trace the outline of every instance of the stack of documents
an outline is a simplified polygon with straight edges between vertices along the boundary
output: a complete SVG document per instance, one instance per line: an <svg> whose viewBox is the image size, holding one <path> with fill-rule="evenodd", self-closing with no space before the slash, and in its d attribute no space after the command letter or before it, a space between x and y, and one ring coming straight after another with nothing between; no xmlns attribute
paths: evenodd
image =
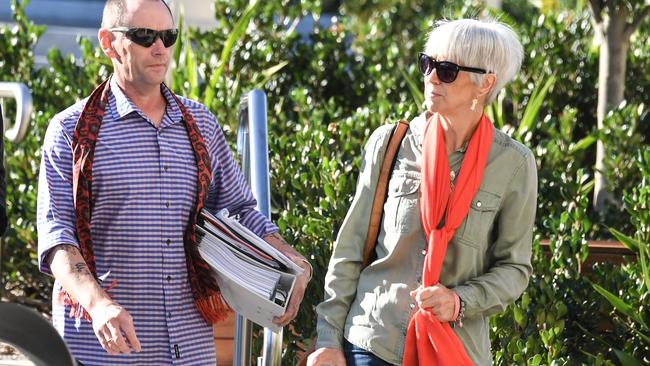
<svg viewBox="0 0 650 366"><path fill-rule="evenodd" d="M273 318L284 313L292 292L296 275L302 273L302 269L280 252L241 224L224 209L213 215L204 209L196 227L198 249L202 257L212 268L224 298L235 311L258 324L276 332L282 329L272 322Z"/></svg>

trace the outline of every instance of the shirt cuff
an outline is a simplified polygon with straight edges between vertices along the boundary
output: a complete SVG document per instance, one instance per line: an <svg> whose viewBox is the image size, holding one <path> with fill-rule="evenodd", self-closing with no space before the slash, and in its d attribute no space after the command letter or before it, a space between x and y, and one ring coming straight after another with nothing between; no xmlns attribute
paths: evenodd
<svg viewBox="0 0 650 366"><path fill-rule="evenodd" d="M342 332L337 329L330 324L325 320L319 317L317 327L317 331L318 337L316 343L316 349L323 348L343 349L343 337Z"/></svg>
<svg viewBox="0 0 650 366"><path fill-rule="evenodd" d="M39 237L38 256L39 270L44 274L52 276L52 273L47 259L52 249L60 245L71 245L79 248L78 242L73 232L67 229L64 229L49 233L43 237Z"/></svg>

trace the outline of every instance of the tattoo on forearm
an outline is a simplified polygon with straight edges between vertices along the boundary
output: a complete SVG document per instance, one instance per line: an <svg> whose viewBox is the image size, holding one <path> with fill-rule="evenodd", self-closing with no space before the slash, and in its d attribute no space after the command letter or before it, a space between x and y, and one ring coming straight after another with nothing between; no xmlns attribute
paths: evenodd
<svg viewBox="0 0 650 366"><path fill-rule="evenodd" d="M84 262L77 262L71 266L71 270L74 274L76 280L80 280L83 277L87 276L91 276L91 274L86 263Z"/></svg>

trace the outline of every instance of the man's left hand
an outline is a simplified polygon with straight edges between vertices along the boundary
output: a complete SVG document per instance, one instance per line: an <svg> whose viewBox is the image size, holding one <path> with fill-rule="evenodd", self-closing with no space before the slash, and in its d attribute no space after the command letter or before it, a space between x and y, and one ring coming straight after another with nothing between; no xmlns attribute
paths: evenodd
<svg viewBox="0 0 650 366"><path fill-rule="evenodd" d="M295 318L297 314L305 292L306 288L311 277L311 267L306 263L306 259L299 255L284 253L291 260L303 269L302 274L296 276L296 280L290 300L284 314L281 316L274 318L273 322L280 326L285 326Z"/></svg>
<svg viewBox="0 0 650 366"><path fill-rule="evenodd" d="M294 319L297 314L304 295L305 290L312 275L312 268L305 258L289 244L284 239L279 233L273 233L262 238L303 269L302 274L296 276L296 281L289 302L283 315L274 318L273 322L280 326L285 326Z"/></svg>
<svg viewBox="0 0 650 366"><path fill-rule="evenodd" d="M419 287L409 293L417 302L421 309L429 309L436 317L441 322L449 322L453 320L455 299L454 296L454 292L441 284L437 284L429 287Z"/></svg>

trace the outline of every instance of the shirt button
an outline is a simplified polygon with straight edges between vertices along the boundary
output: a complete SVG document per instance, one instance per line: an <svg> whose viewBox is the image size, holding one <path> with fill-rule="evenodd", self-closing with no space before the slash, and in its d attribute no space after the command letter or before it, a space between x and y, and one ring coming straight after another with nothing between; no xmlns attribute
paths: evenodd
<svg viewBox="0 0 650 366"><path fill-rule="evenodd" d="M410 305L409 303L409 308L412 309L416 308L415 307L415 304L411 303Z"/></svg>
<svg viewBox="0 0 650 366"><path fill-rule="evenodd" d="M169 168L167 164L166 166L165 164L164 169L165 172L168 171Z"/></svg>
<svg viewBox="0 0 650 366"><path fill-rule="evenodd" d="M170 205L169 201L168 200L167 202L166 200L165 205L168 209Z"/></svg>
<svg viewBox="0 0 650 366"><path fill-rule="evenodd" d="M481 201L477 201L476 206L480 208L482 206L482 202Z"/></svg>
<svg viewBox="0 0 650 366"><path fill-rule="evenodd" d="M170 282L172 278L169 274L166 278L167 282Z"/></svg>
<svg viewBox="0 0 650 366"><path fill-rule="evenodd" d="M421 252L422 255L426 255L427 252L424 248Z"/></svg>
<svg viewBox="0 0 650 366"><path fill-rule="evenodd" d="M171 244L171 240L169 238L166 240L166 244L169 245Z"/></svg>
<svg viewBox="0 0 650 366"><path fill-rule="evenodd" d="M171 318L172 317L172 313L170 312L168 312L167 315L168 318Z"/></svg>

